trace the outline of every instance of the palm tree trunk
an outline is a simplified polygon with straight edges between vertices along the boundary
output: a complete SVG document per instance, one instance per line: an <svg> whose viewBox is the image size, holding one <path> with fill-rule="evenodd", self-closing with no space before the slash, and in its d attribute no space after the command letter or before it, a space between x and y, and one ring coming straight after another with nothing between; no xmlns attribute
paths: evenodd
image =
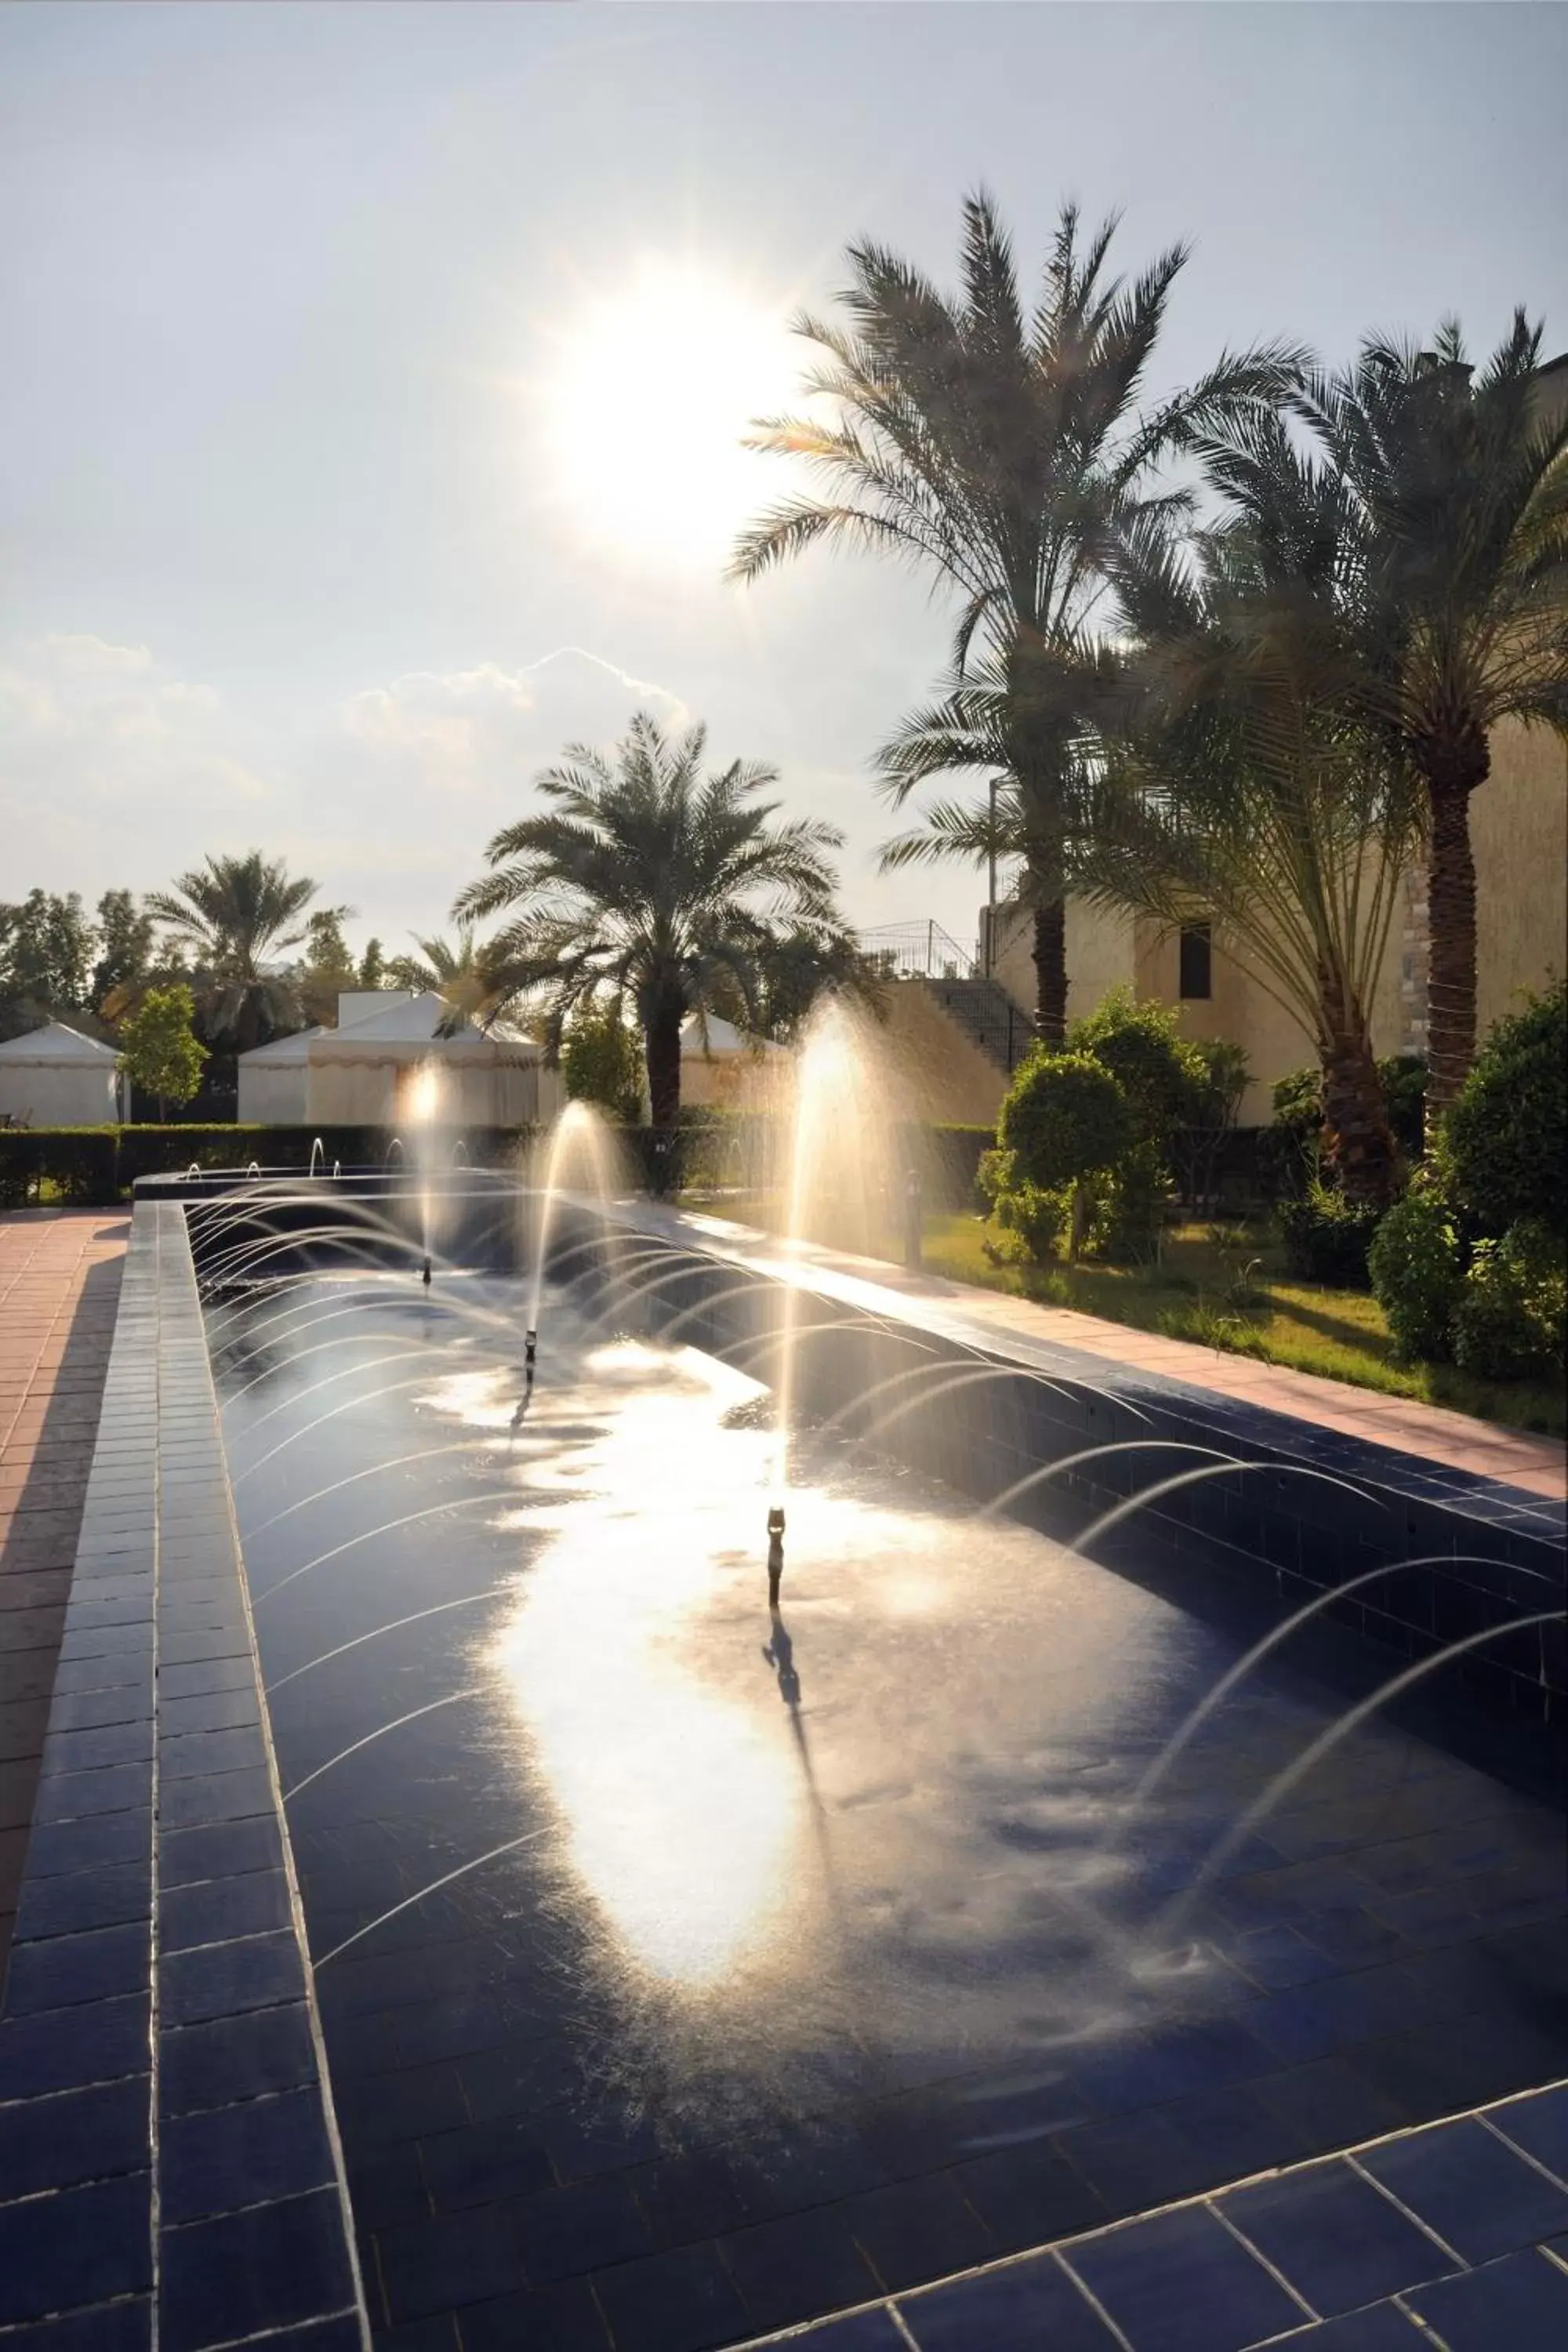
<svg viewBox="0 0 1568 2352"><path fill-rule="evenodd" d="M1036 1027L1037 1035L1050 1046L1059 1046L1066 1038L1068 981L1065 950L1065 902L1058 885L1051 898L1037 900L1034 914L1033 958L1037 977Z"/></svg>
<svg viewBox="0 0 1568 2352"><path fill-rule="evenodd" d="M1364 1011L1339 975L1324 971L1321 981L1321 1055L1327 1155L1347 1200L1359 1205L1384 1207L1393 1198L1398 1180L1398 1159Z"/></svg>
<svg viewBox="0 0 1568 2352"><path fill-rule="evenodd" d="M660 1004L650 1015L645 1028L645 1046L650 1097L650 1123L656 1129L674 1129L679 1122L681 1087L680 1063L680 1032L684 1008L679 1003Z"/></svg>
<svg viewBox="0 0 1568 2352"><path fill-rule="evenodd" d="M1431 824L1428 875L1428 1081L1425 1114L1429 1142L1459 1089L1473 1060L1476 1039L1476 879L1468 819L1468 795L1489 772L1489 760L1484 736L1475 733L1455 744L1431 747L1420 761L1427 782Z"/></svg>

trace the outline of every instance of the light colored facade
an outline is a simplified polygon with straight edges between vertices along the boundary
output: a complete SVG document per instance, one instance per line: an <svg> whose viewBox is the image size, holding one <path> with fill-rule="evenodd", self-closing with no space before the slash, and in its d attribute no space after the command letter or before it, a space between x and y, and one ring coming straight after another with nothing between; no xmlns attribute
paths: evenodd
<svg viewBox="0 0 1568 2352"><path fill-rule="evenodd" d="M1478 1034L1514 1006L1521 991L1540 989L1568 968L1568 747L1552 730L1510 721L1493 734L1491 774L1470 800L1478 890ZM1180 1007L1184 1033L1195 1039L1218 1037L1241 1045L1247 1055L1252 1078L1239 1115L1244 1125L1268 1122L1275 1081L1315 1058L1315 1042L1215 933L1206 996L1183 995L1179 936L1150 919L1109 912L1071 900L1066 917L1069 1021L1090 1012L1115 985ZM1373 1041L1379 1055L1426 1050L1426 878L1418 866L1406 872L1372 1009ZM1031 911L1014 900L996 909L992 974L1026 1010L1035 1003Z"/></svg>
<svg viewBox="0 0 1568 2352"><path fill-rule="evenodd" d="M0 1043L0 1115L14 1126L37 1129L114 1124L120 1119L121 1085L115 1048L59 1024L51 1022L21 1036Z"/></svg>
<svg viewBox="0 0 1568 2352"><path fill-rule="evenodd" d="M317 1126L360 1125L396 1129L422 1117L452 1127L521 1127L548 1119L559 1106L559 1076L544 1067L537 1041L499 1025L488 1032L468 1029L447 1037L437 1034L448 1009L437 992L377 992L370 1013L263 1046L238 1059L238 1117L241 1123ZM340 1014L359 1011L367 1000L361 994L340 1001Z"/></svg>

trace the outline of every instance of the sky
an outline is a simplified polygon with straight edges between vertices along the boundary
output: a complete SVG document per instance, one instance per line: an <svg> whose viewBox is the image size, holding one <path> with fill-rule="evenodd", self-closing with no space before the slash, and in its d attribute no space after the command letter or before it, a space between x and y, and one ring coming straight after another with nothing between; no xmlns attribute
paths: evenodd
<svg viewBox="0 0 1568 2352"><path fill-rule="evenodd" d="M1546 322L1548 352L1568 350L1568 5L312 5L12 4L0 12L0 901L46 888L155 887L209 852L264 847L358 909L350 940L438 930L495 831L531 805L533 778L574 739L610 746L639 707L674 726L705 720L712 758L773 763L784 808L839 825L844 904L857 926L935 921L972 947L984 877L963 866L879 874L877 850L898 823L874 790L874 751L942 674L952 611L887 562L822 551L751 587L721 577L733 532L793 484L789 464L739 448L748 418L792 405L807 348L787 331L800 306L830 312L848 242L868 234L952 282L963 194L984 183L1011 222L1026 284L1036 277L1061 201L1123 215L1114 251L1133 270L1179 238L1193 245L1148 391L1154 398L1252 340L1288 335L1341 362L1371 328L1421 333L1457 312L1474 351L1491 348L1520 302Z"/></svg>

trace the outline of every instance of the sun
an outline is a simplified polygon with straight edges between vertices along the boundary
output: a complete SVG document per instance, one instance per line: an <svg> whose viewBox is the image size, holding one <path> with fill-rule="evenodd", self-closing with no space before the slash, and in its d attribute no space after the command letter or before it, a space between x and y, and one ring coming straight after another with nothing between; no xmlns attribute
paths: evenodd
<svg viewBox="0 0 1568 2352"><path fill-rule="evenodd" d="M553 365L541 389L538 457L551 504L563 510L574 533L637 567L716 572L727 559L738 530L774 491L765 462L740 444L754 418L790 405L800 370L800 350L788 332L784 311L706 269L647 261L614 291L590 298L556 332Z"/></svg>

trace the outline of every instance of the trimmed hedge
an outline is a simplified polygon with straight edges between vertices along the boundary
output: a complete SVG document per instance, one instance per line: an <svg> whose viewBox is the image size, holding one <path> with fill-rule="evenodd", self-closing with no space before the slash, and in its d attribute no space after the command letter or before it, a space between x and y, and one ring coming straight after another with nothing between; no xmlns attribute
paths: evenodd
<svg viewBox="0 0 1568 2352"><path fill-rule="evenodd" d="M392 1139L388 1130L375 1127L168 1126L0 1130L0 1207L16 1207L38 1199L47 1182L59 1200L73 1205L115 1205L142 1177L184 1174L193 1165L205 1171L247 1168L252 1161L268 1170L307 1171L314 1141L320 1137L327 1169L336 1160L347 1168L382 1165ZM460 1136L470 1164L491 1168L510 1165L532 1129L470 1129L443 1138L443 1150L453 1150Z"/></svg>

